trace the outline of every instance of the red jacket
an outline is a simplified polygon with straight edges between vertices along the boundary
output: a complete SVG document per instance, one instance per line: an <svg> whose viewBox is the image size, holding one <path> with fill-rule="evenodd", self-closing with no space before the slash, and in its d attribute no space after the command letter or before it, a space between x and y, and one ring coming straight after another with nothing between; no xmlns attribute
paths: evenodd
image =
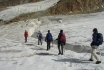
<svg viewBox="0 0 104 70"><path fill-rule="evenodd" d="M26 30L24 33L24 36L28 36L28 32Z"/></svg>

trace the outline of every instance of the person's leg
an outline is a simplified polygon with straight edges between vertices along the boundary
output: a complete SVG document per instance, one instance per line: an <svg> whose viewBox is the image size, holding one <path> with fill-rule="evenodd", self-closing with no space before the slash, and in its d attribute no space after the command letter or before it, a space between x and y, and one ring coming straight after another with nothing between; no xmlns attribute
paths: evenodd
<svg viewBox="0 0 104 70"><path fill-rule="evenodd" d="M48 49L48 41L47 43L47 51Z"/></svg>
<svg viewBox="0 0 104 70"><path fill-rule="evenodd" d="M39 44L39 38L38 40L38 46Z"/></svg>
<svg viewBox="0 0 104 70"><path fill-rule="evenodd" d="M58 44L58 48L59 52L58 54L61 54L60 48L60 44Z"/></svg>
<svg viewBox="0 0 104 70"><path fill-rule="evenodd" d="M100 60L97 54L96 53L96 49L94 49L93 52L93 54L96 60L99 61L100 61Z"/></svg>
<svg viewBox="0 0 104 70"><path fill-rule="evenodd" d="M51 42L47 41L47 50L49 50L49 47L50 43Z"/></svg>
<svg viewBox="0 0 104 70"><path fill-rule="evenodd" d="M25 44L27 41L27 36L25 36Z"/></svg>
<svg viewBox="0 0 104 70"><path fill-rule="evenodd" d="M42 46L42 39L40 39L40 42Z"/></svg>
<svg viewBox="0 0 104 70"><path fill-rule="evenodd" d="M50 48L50 40L49 42L49 50Z"/></svg>
<svg viewBox="0 0 104 70"><path fill-rule="evenodd" d="M95 57L96 61L97 59L96 64L97 64L101 63L101 61L96 53L96 51L97 49L92 48L92 52L90 61L93 61Z"/></svg>
<svg viewBox="0 0 104 70"><path fill-rule="evenodd" d="M42 46L42 41L39 37L38 41L38 45L41 43Z"/></svg>
<svg viewBox="0 0 104 70"><path fill-rule="evenodd" d="M61 55L63 55L63 44L61 44Z"/></svg>
<svg viewBox="0 0 104 70"><path fill-rule="evenodd" d="M93 54L96 60L97 60L96 63L97 64L101 63L101 61L96 53L96 49L93 49Z"/></svg>
<svg viewBox="0 0 104 70"><path fill-rule="evenodd" d="M93 61L94 60L93 49L92 47L91 56L90 61Z"/></svg>

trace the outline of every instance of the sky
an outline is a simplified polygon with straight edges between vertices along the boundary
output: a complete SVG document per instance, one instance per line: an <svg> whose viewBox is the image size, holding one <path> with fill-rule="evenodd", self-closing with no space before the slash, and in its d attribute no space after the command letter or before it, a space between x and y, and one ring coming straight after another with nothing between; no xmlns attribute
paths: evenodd
<svg viewBox="0 0 104 70"><path fill-rule="evenodd" d="M40 19L38 22L38 19L30 19L26 21L22 21L14 22L8 25L4 25L0 26L0 70L42 70L104 70L104 60L103 62L104 57L103 53L104 49L104 44L103 44L99 47L97 51L98 53L101 52L102 54L100 57L99 53L98 55L101 59L101 64L96 64L95 65L96 61L95 59L93 62L88 61L90 57L91 54L88 52L86 52L91 50L90 44L92 40L92 32L93 28L97 28L99 33L102 33L104 36L104 23L103 25L104 19L104 12L97 12L99 13L84 14L68 15L50 16L46 16L38 18ZM63 29L65 34L66 34L66 42L67 46L65 46L65 48L68 47L69 49L75 47L79 50L82 49L88 50L84 52L80 51L80 53L76 52L76 50L72 51L73 50L64 49L64 55L58 55L58 53L57 42L52 44L51 42L51 49L48 51L46 51L46 45L47 45L44 38L43 39L43 44L41 45L37 45L37 43L38 41L36 36L38 31L41 31L44 37L46 36L48 30L50 30L53 36L54 41L57 37L59 33L60 29ZM0 18L2 18L4 20L9 20L19 15L22 13L29 12L25 10L28 5L30 8L34 6L33 5L32 3L21 5L20 5L8 8L7 10L1 11L0 12ZM33 4L35 5L43 5L46 3L47 4L51 4L51 7L59 1L53 0L46 0L44 1ZM25 30L27 30L29 34L28 41L26 44L24 41L24 37L23 35ZM14 16L13 11L14 9L18 9L17 8L21 11L23 11L19 14ZM90 49L83 48L85 46L89 48ZM44 7L44 9L39 9L42 10L48 9ZM4 13L6 17L2 17L3 15ZM30 11L30 12L34 12L32 11ZM10 12L8 13L7 15L7 12ZM82 47L81 48L77 48L80 47ZM12 14L10 14L9 13L12 13ZM23 8L24 6L24 10Z"/></svg>

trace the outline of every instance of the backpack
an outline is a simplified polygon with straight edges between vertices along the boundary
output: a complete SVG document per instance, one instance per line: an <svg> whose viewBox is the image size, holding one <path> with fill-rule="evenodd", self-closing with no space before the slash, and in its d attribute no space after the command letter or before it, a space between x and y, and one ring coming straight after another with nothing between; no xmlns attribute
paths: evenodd
<svg viewBox="0 0 104 70"><path fill-rule="evenodd" d="M39 38L42 38L42 34L40 32L39 34Z"/></svg>
<svg viewBox="0 0 104 70"><path fill-rule="evenodd" d="M60 41L65 42L66 42L66 38L64 33L63 32L60 38Z"/></svg>
<svg viewBox="0 0 104 70"><path fill-rule="evenodd" d="M48 33L47 36L47 41L49 41L53 40L51 33Z"/></svg>
<svg viewBox="0 0 104 70"><path fill-rule="evenodd" d="M26 31L24 34L24 36L28 36L28 32Z"/></svg>
<svg viewBox="0 0 104 70"><path fill-rule="evenodd" d="M103 43L103 35L100 33L98 33L97 36L97 41L98 45L102 45Z"/></svg>

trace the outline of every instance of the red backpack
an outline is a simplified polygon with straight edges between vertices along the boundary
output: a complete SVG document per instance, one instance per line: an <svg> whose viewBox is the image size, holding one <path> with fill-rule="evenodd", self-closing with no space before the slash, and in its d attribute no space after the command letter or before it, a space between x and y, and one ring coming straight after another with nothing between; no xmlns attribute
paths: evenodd
<svg viewBox="0 0 104 70"><path fill-rule="evenodd" d="M66 37L64 33L62 33L60 39L60 41L65 42L66 42Z"/></svg>
<svg viewBox="0 0 104 70"><path fill-rule="evenodd" d="M28 36L28 32L26 31L24 34L24 36Z"/></svg>

